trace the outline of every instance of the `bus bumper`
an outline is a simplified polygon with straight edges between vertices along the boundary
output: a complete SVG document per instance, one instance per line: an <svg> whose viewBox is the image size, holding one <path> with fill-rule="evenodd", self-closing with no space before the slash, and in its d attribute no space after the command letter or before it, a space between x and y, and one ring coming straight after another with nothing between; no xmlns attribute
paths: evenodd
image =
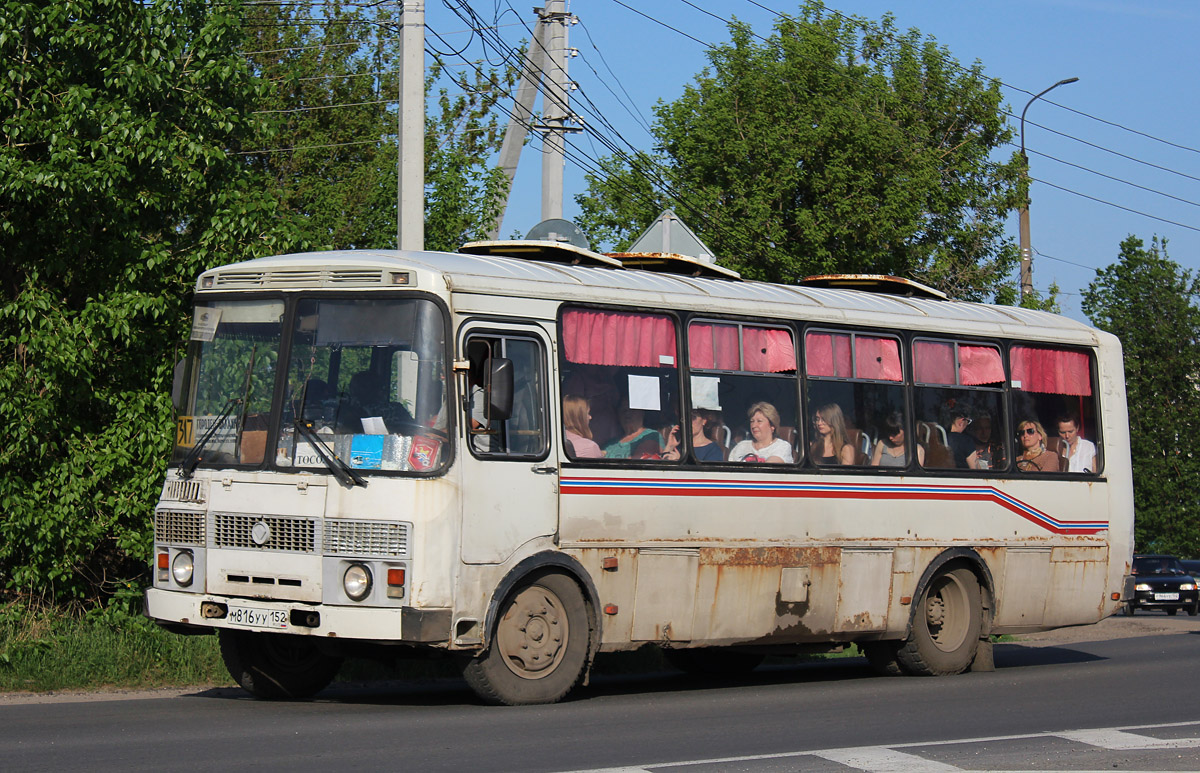
<svg viewBox="0 0 1200 773"><path fill-rule="evenodd" d="M449 641L451 614L449 609L350 607L248 599L169 591L150 587L145 594L145 614L167 629L181 632L195 632L195 628L223 628L408 644L444 644Z"/></svg>

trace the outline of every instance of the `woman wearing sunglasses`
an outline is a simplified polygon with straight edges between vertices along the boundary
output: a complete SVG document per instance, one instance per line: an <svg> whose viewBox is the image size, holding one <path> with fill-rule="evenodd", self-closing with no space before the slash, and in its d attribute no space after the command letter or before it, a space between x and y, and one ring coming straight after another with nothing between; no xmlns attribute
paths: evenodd
<svg viewBox="0 0 1200 773"><path fill-rule="evenodd" d="M1049 450L1046 446L1046 433L1040 422L1033 420L1026 420L1019 423L1017 431L1019 444L1022 450L1017 459L1017 468L1024 472L1059 472L1061 468L1058 455Z"/></svg>

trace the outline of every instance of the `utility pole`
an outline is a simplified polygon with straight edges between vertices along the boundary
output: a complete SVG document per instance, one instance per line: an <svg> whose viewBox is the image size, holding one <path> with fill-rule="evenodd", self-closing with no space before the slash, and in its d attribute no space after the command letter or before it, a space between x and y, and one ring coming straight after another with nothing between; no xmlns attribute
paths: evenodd
<svg viewBox="0 0 1200 773"><path fill-rule="evenodd" d="M1020 277L1020 290L1022 298L1033 294L1032 269L1032 249L1031 245L1028 200L1022 204L1019 210ZM1031 104L1050 91L1060 86L1073 83L1078 81L1079 77L1071 77L1057 82L1031 98L1024 107L1020 119L1020 150L1023 166L1022 174L1025 178L1027 192L1029 182L1028 167L1028 158L1025 151L1024 129L1025 115Z"/></svg>
<svg viewBox="0 0 1200 773"><path fill-rule="evenodd" d="M424 87L424 0L402 0L400 9L401 37L401 50L399 74L398 141L398 180L397 247L402 250L424 250L424 142L425 120Z"/></svg>
<svg viewBox="0 0 1200 773"><path fill-rule="evenodd" d="M500 153L499 164L507 179L509 192L512 187L521 152L532 120L534 102L541 87L545 57L545 25L538 24L525 56L520 79L509 123L506 129ZM507 204L507 196L488 234L490 240L498 239Z"/></svg>
<svg viewBox="0 0 1200 773"><path fill-rule="evenodd" d="M567 86L566 56L568 15L565 11L565 0L548 0L544 9L538 12L545 30L547 58L543 92L543 121L542 196L541 219L562 218L563 202L564 126L570 117Z"/></svg>

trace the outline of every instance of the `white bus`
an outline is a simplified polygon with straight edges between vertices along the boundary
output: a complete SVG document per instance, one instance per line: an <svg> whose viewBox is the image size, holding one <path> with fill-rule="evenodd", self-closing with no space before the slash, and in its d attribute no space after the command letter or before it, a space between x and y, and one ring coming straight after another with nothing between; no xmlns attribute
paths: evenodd
<svg viewBox="0 0 1200 773"><path fill-rule="evenodd" d="M680 257L606 256L560 244L509 242L466 245L461 253L348 251L277 256L211 269L198 277L188 355L176 371L177 444L155 517L153 587L146 592L147 615L177 633L217 633L231 675L257 697L302 698L327 686L345 656L443 653L458 658L468 683L485 701L512 704L557 701L587 677L596 653L656 645L685 670L752 669L764 656L858 645L881 672L941 675L991 667L991 636L1098 622L1130 595L1133 505L1122 357L1118 339L1071 320L1037 311L952 301L921 285L885 277L825 277L793 287L740 280L731 272Z"/></svg>

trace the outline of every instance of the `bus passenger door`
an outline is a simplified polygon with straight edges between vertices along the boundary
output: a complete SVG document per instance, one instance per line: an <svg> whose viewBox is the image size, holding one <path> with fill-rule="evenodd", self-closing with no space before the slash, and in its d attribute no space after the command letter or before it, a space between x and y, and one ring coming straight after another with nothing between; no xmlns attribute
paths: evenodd
<svg viewBox="0 0 1200 773"><path fill-rule="evenodd" d="M558 523L558 453L551 440L551 398L547 364L550 348L548 334L537 326L505 327L480 323L463 326L458 345L459 358L470 362L467 377L457 377L462 497L463 506L461 556L465 563L483 564L504 562L522 545L535 538L555 535ZM506 417L493 402L504 389L504 368L511 368L511 410Z"/></svg>

